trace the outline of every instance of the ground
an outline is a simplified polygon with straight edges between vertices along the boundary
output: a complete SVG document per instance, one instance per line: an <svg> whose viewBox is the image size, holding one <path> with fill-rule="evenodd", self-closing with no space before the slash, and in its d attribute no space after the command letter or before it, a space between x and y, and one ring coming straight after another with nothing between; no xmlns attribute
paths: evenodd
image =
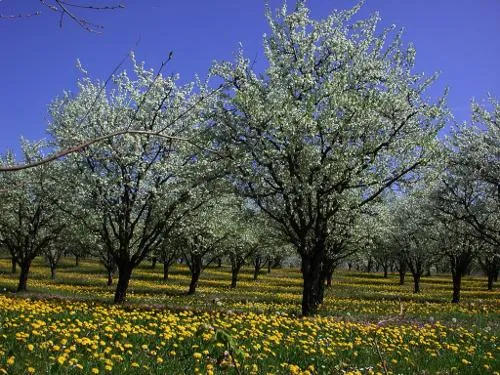
<svg viewBox="0 0 500 375"><path fill-rule="evenodd" d="M410 278L405 286L399 286L397 274L385 279L381 275L340 271L335 274L333 286L328 291L318 317L300 319L301 275L298 269L280 269L262 273L257 281L252 281L252 269L243 269L237 289L230 289L230 272L227 267L209 268L203 273L197 293L192 296L185 295L189 282L188 269L181 265L172 268L169 282L163 282L161 265L154 270L145 265L134 271L126 305L119 307L111 305L114 289L107 286L103 269L97 262L85 261L76 267L71 259L64 259L55 281L50 280L50 271L41 261L35 262L28 284L29 292L21 295L13 294L18 278L10 274L10 259L0 259L0 374L88 374L189 374L193 373L262 374L497 374L500 369L500 291L486 291L486 279L468 276L464 281L461 304L451 304L451 277L445 274L422 279L422 294L413 294Z"/></svg>

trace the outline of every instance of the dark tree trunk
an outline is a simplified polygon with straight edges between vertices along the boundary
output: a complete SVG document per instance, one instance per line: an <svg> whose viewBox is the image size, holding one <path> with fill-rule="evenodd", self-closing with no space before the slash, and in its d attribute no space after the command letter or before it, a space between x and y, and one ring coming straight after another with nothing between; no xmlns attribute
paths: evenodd
<svg viewBox="0 0 500 375"><path fill-rule="evenodd" d="M192 258L192 263L190 268L191 274L191 280L188 292L187 294L190 295L194 294L196 290L201 273L202 269L202 257L200 256L194 255Z"/></svg>
<svg viewBox="0 0 500 375"><path fill-rule="evenodd" d="M326 280L326 287L331 287L332 283L332 279L335 268L335 264L332 260L326 259L323 262L322 268L322 272L323 284ZM322 298L321 300L321 304L323 302Z"/></svg>
<svg viewBox="0 0 500 375"><path fill-rule="evenodd" d="M424 276L429 277L431 276L431 267L430 265L427 269L426 275Z"/></svg>
<svg viewBox="0 0 500 375"><path fill-rule="evenodd" d="M17 271L17 264L16 259L15 257L11 257L11 273L15 274Z"/></svg>
<svg viewBox="0 0 500 375"><path fill-rule="evenodd" d="M413 273L412 276L413 276L414 286L414 293L420 293L420 284L421 274L419 273Z"/></svg>
<svg viewBox="0 0 500 375"><path fill-rule="evenodd" d="M267 262L267 273L271 273L272 263L272 261L270 257L268 257Z"/></svg>
<svg viewBox="0 0 500 375"><path fill-rule="evenodd" d="M405 277L407 270L407 266L406 261L402 260L400 261L399 262L398 272L399 276L399 285L404 285L405 281Z"/></svg>
<svg viewBox="0 0 500 375"><path fill-rule="evenodd" d="M75 266L78 267L80 262L80 257L79 255L75 255Z"/></svg>
<svg viewBox="0 0 500 375"><path fill-rule="evenodd" d="M388 278L388 268L389 266L387 265L385 265L383 266L384 276L382 277L387 278Z"/></svg>
<svg viewBox="0 0 500 375"><path fill-rule="evenodd" d="M125 302L126 295L128 287L131 277L133 268L131 264L127 263L118 265L118 272L119 272L117 285L116 287L114 301L115 304L120 304Z"/></svg>
<svg viewBox="0 0 500 375"><path fill-rule="evenodd" d="M253 280L256 281L257 279L263 264L262 259L260 256L256 256L256 257L253 262L254 266Z"/></svg>
<svg viewBox="0 0 500 375"><path fill-rule="evenodd" d="M237 284L238 277L239 271L240 273L241 266L235 266L237 267L232 267L232 273L231 284L231 288L236 288Z"/></svg>
<svg viewBox="0 0 500 375"><path fill-rule="evenodd" d="M282 267L283 257L281 256L276 256L273 260L272 264L272 268L280 268Z"/></svg>
<svg viewBox="0 0 500 375"><path fill-rule="evenodd" d="M352 267L352 263L350 262L348 262L348 270L351 271Z"/></svg>
<svg viewBox="0 0 500 375"><path fill-rule="evenodd" d="M217 259L217 268L221 268L222 266L222 258L220 257L218 258Z"/></svg>
<svg viewBox="0 0 500 375"><path fill-rule="evenodd" d="M452 303L459 303L460 299L461 285L462 277L467 274L467 270L471 268L471 265L473 257L473 253L469 248L469 251L460 253L459 255L450 255L450 265L452 276L453 286L453 290Z"/></svg>
<svg viewBox="0 0 500 375"><path fill-rule="evenodd" d="M312 255L302 255L302 264L301 268L303 276L302 316L310 316L316 313L323 299L324 289L324 280L322 270L322 254L317 254L319 253L314 251Z"/></svg>
<svg viewBox="0 0 500 375"><path fill-rule="evenodd" d="M20 274L18 286L17 288L17 292L25 292L27 289L27 283L31 262L31 260L26 260L20 263Z"/></svg>
<svg viewBox="0 0 500 375"><path fill-rule="evenodd" d="M406 270L404 270L400 268L398 272L399 274L399 285L404 285L405 281Z"/></svg>
<svg viewBox="0 0 500 375"><path fill-rule="evenodd" d="M111 286L113 283L113 271L111 270L107 270L107 286Z"/></svg>
<svg viewBox="0 0 500 375"><path fill-rule="evenodd" d="M154 257L152 258L151 269L155 269L156 268L157 258L158 257Z"/></svg>
<svg viewBox="0 0 500 375"><path fill-rule="evenodd" d="M332 279L333 273L334 272L330 273L327 275L326 284L327 287L331 287L332 283Z"/></svg>
<svg viewBox="0 0 500 375"><path fill-rule="evenodd" d="M461 282L462 280L462 271L461 273L459 269L458 272L454 272L452 273L453 285L453 292L452 303L459 303L460 301Z"/></svg>
<svg viewBox="0 0 500 375"><path fill-rule="evenodd" d="M165 260L163 263L163 280L166 281L169 279L169 269L170 265L168 261Z"/></svg>
<svg viewBox="0 0 500 375"><path fill-rule="evenodd" d="M369 273L371 273L373 266L373 259L370 257L368 260L366 270Z"/></svg>
<svg viewBox="0 0 500 375"><path fill-rule="evenodd" d="M260 266L255 265L254 267L253 280L256 281L258 280L258 276L260 272Z"/></svg>
<svg viewBox="0 0 500 375"><path fill-rule="evenodd" d="M56 265L54 264L55 265L50 265L51 275L51 279L54 280L55 280L56 276Z"/></svg>
<svg viewBox="0 0 500 375"><path fill-rule="evenodd" d="M494 275L492 273L488 273L488 282L487 287L489 291L492 291L493 289L494 279Z"/></svg>

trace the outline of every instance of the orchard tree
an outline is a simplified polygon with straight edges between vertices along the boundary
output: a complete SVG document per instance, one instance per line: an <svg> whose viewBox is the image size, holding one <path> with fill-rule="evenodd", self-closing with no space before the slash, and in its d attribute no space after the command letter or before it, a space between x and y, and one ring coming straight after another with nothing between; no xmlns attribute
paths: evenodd
<svg viewBox="0 0 500 375"><path fill-rule="evenodd" d="M391 240L397 248L401 250L401 255L405 261L408 269L412 274L414 286L414 293L420 293L420 285L421 278L433 262L436 257L438 252L436 238L437 234L431 235L432 231L438 231L435 226L437 221L430 213L425 202L425 192L415 192L411 195L403 196L392 203L390 209L393 213L393 223L391 226Z"/></svg>
<svg viewBox="0 0 500 375"><path fill-rule="evenodd" d="M473 121L472 125L464 124L456 128L447 142L447 164L443 171L441 181L433 195L435 206L441 214L455 220L464 222L474 231L476 236L500 249L500 109L500 105L496 99L490 98L489 107L473 103Z"/></svg>
<svg viewBox="0 0 500 375"><path fill-rule="evenodd" d="M227 205L229 201L223 197L213 197L210 200L206 201L186 216L182 222L172 230L172 234L169 238L168 246L179 252L179 253L186 262L191 274L191 280L187 294L194 294L198 285L199 279L204 269L224 254L224 241L231 235L231 226L230 219L234 217L227 215L227 210L231 208Z"/></svg>
<svg viewBox="0 0 500 375"><path fill-rule="evenodd" d="M413 174L431 155L435 138L445 119L444 100L439 100L436 104L428 102L422 95L436 78L413 73L415 49L412 45L403 46L400 32L393 36L391 27L377 33L378 15L355 22L351 20L360 8L333 13L325 19L317 21L311 18L304 1L298 1L294 11L289 13L285 5L274 15L268 10L267 15L271 32L264 38L264 50L269 64L264 75L258 75L252 69L252 63L239 52L234 63L224 62L213 66L213 73L224 81L227 88L216 109L217 131L221 148L230 151L234 162L232 175L240 194L253 199L263 212L279 226L282 234L301 256L303 277L302 314L307 315L315 314L322 299L322 271L327 251L331 222L338 219L339 212L358 209L374 200L386 189L398 182L410 180Z"/></svg>
<svg viewBox="0 0 500 375"><path fill-rule="evenodd" d="M498 276L500 268L500 250L492 245L488 243L483 242L482 246L477 257L479 263L481 267L486 275L488 280L487 285L488 290L493 290L494 282L498 281Z"/></svg>
<svg viewBox="0 0 500 375"><path fill-rule="evenodd" d="M205 94L202 86L197 95L193 94L193 84L178 86L176 76L167 77L147 69L132 56L135 77L131 79L125 71L113 76L113 89L100 82L95 82L86 76L78 82L78 94L66 93L50 106L51 118L50 131L58 148L64 150L91 140L101 139L101 143L91 143L88 147L68 155L68 174L75 177L66 183L80 199L83 219L90 217L94 226L95 217L99 220L97 229L106 254L110 255L118 270L118 280L114 299L114 303L122 303L125 299L132 272L164 239L172 225L181 219L191 208L190 204L200 194L204 194L206 183L212 179L211 164L202 152L204 139L198 132L202 127L197 106L198 97ZM196 147L186 139L193 138L200 144Z"/></svg>
<svg viewBox="0 0 500 375"><path fill-rule="evenodd" d="M462 254L466 263L470 264L469 253L478 258L488 277L488 288L492 288L492 283L498 271L500 254L500 122L500 105L495 98L491 97L485 106L472 102L473 119L472 124L463 124L454 129L446 144L445 156L446 163L431 195L432 199L432 206L438 219L446 226L459 229L454 231L455 235L452 240L462 238L461 243L452 251L457 251ZM458 261L452 261L452 272L456 273L457 282L455 288L459 292L458 280L461 276L454 269ZM467 242L471 244L465 250L464 246ZM458 303L459 294L453 300ZM467 240L461 237L466 234Z"/></svg>
<svg viewBox="0 0 500 375"><path fill-rule="evenodd" d="M265 221L263 221L259 214L246 205L246 201L236 200L228 209L230 217L228 224L229 234L223 244L225 249L224 253L228 256L231 266L231 288L236 288L239 273L247 261L253 258L254 262L254 281L260 269L256 265L256 253L265 246L265 240L262 234L267 233L264 225ZM257 264L261 266L262 262Z"/></svg>
<svg viewBox="0 0 500 375"><path fill-rule="evenodd" d="M481 249L481 241L470 233L470 229L463 222L457 221L446 222L442 220L440 229L433 231L437 236L436 240L438 244L438 252L449 261L449 265L452 277L453 288L452 303L459 303L461 290L462 278L464 276Z"/></svg>
<svg viewBox="0 0 500 375"><path fill-rule="evenodd" d="M65 225L59 219L60 213L52 203L54 199L51 195L56 194L59 189L50 176L54 173L55 165L44 165L33 169L20 171L14 173L0 174L0 193L2 212L0 219L0 246L7 248L11 255L20 268L20 274L17 288L18 292L26 291L29 272L33 260L47 251L54 245ZM30 144L23 140L22 147L24 161L28 163L41 158L42 143ZM14 165L15 161L13 154L9 153L2 160L2 165Z"/></svg>

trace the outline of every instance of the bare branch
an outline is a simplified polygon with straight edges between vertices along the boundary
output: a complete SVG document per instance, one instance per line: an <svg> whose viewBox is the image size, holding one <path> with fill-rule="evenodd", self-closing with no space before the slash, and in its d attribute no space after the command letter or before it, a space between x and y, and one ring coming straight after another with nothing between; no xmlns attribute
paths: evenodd
<svg viewBox="0 0 500 375"><path fill-rule="evenodd" d="M73 8L91 10L100 11L124 9L125 8L122 4L98 6L90 4L86 5L73 3L68 1L58 0L53 0L54 4L53 4L46 0L40 0L40 3L52 11L60 14L59 25L62 29L63 25L64 16L67 16L85 30L92 33L100 34L99 29L103 29L104 25L93 24L86 19L78 16L72 9Z"/></svg>
<svg viewBox="0 0 500 375"><path fill-rule="evenodd" d="M34 11L36 12L25 14L0 14L0 19L9 20L14 20L22 18L27 18L35 16L38 16L42 13L38 11Z"/></svg>
<svg viewBox="0 0 500 375"><path fill-rule="evenodd" d="M158 132L139 130L121 130L98 137L84 142L80 144L58 152L48 157L29 164L9 166L7 167L0 167L0 172L8 172L21 170L36 167L61 158L70 154L81 151L96 143L118 136L128 134L137 134L155 136L162 138L190 142L188 139L179 137L165 135Z"/></svg>

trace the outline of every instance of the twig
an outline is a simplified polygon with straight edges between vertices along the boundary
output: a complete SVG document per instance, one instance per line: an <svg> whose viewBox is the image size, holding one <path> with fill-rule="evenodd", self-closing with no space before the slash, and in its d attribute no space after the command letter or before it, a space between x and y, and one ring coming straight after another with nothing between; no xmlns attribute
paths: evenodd
<svg viewBox="0 0 500 375"><path fill-rule="evenodd" d="M8 15L4 14L0 14L0 19L11 20L13 20L21 18L27 18L35 16L38 16L42 13L38 11L35 11L37 12L26 14L12 14Z"/></svg>
<svg viewBox="0 0 500 375"><path fill-rule="evenodd" d="M376 351L382 363L382 365L384 372L385 375L389 375L389 372L387 366L386 361L383 357L379 347L377 338L375 337L374 341L374 345L376 349Z"/></svg>
<svg viewBox="0 0 500 375"><path fill-rule="evenodd" d="M105 28L101 25L93 24L84 18L80 18L70 9L73 8L102 11L109 10L113 10L122 9L126 8L121 4L115 5L98 6L90 4L89 5L75 4L71 2L60 0L53 0L56 5L51 4L44 0L40 0L40 3L52 11L60 14L60 18L59 25L61 29L63 26L63 21L65 14L82 28L89 32L98 34L102 32L95 29L101 29Z"/></svg>

